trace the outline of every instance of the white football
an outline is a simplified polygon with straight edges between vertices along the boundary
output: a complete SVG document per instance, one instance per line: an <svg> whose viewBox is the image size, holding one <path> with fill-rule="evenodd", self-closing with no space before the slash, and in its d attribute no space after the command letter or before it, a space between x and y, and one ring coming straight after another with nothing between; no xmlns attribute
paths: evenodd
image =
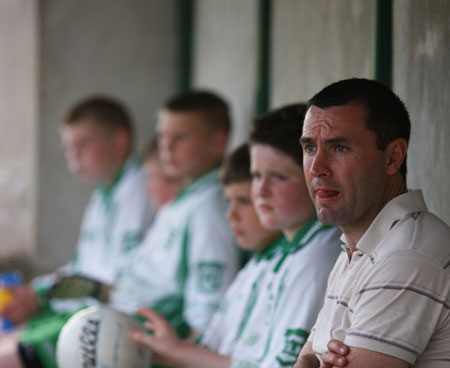
<svg viewBox="0 0 450 368"><path fill-rule="evenodd" d="M145 368L150 367L151 359L151 354L149 350L133 342L127 335L130 330L142 329L141 325L130 316L106 307L91 307L78 312L67 321L60 334L57 344L57 362L59 368Z"/></svg>

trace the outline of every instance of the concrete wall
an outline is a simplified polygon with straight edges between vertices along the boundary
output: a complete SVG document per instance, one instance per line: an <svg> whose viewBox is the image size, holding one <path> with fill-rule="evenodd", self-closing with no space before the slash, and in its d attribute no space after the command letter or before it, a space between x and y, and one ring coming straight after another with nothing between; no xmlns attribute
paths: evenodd
<svg viewBox="0 0 450 368"><path fill-rule="evenodd" d="M196 0L196 24L194 34L195 43L194 58L194 74L193 83L195 87L208 88L215 90L227 99L231 103L234 128L230 146L235 146L246 139L254 111L256 78L257 28L257 18L258 4L257 0L235 1L211 0Z"/></svg>
<svg viewBox="0 0 450 368"><path fill-rule="evenodd" d="M37 104L37 39L36 34L37 26L36 3L28 0L0 0L0 7L0 165L0 270L17 267L16 260L31 252L35 244L35 210L36 158Z"/></svg>
<svg viewBox="0 0 450 368"><path fill-rule="evenodd" d="M292 102L305 101L324 86L337 80L352 77L371 77L374 28L374 1L346 0L335 1L325 0L284 0L282 1L273 1L274 10L273 19L272 88L271 106L278 106Z"/></svg>
<svg viewBox="0 0 450 368"><path fill-rule="evenodd" d="M138 143L140 147L153 131L157 107L175 89L175 2L154 0L97 0L91 1L69 0L41 0L40 14L41 22L41 58L40 103L41 107L40 122L39 179L38 254L36 266L38 271L49 270L71 258L76 241L83 209L92 188L81 184L71 177L67 171L57 131L57 125L61 117L71 105L87 95L104 92L120 99L128 105L135 118Z"/></svg>
<svg viewBox="0 0 450 368"><path fill-rule="evenodd" d="M450 2L443 0L424 1L420 0L395 0L394 5L394 89L404 101L409 111L412 122L412 132L408 162L408 183L410 188L423 188L428 207L450 224L450 184L449 160L450 154L450 46Z"/></svg>
<svg viewBox="0 0 450 368"><path fill-rule="evenodd" d="M78 99L92 93L108 93L125 101L133 112L137 123L138 146L153 132L156 107L175 90L175 0L95 0L91 1L69 0L0 0L0 122L3 133L0 137L0 248L0 270L14 258L35 251L37 272L49 270L69 259L76 241L83 207L92 188L76 181L67 172L56 128L61 116ZM450 192L447 158L450 154L449 136L450 64L449 50L450 38L450 3L445 0L395 0L394 5L394 89L406 103L411 115L413 127L409 158L409 187L423 187L430 208L450 224L450 210L447 205ZM372 77L374 23L374 1L346 0L284 0L273 1L272 76L271 106L307 99L327 83L351 76ZM196 16L193 86L215 89L230 101L235 124L231 147L246 139L253 114L256 88L258 1L196 0Z"/></svg>

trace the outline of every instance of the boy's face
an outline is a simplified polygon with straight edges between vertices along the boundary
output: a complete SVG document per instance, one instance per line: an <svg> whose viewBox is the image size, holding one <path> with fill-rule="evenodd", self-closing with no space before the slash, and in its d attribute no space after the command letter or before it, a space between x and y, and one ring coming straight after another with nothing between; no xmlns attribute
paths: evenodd
<svg viewBox="0 0 450 368"><path fill-rule="evenodd" d="M302 169L292 158L280 151L268 145L260 144L252 144L250 149L251 161L251 170L253 178L252 183L252 198L257 212L263 226L273 229L282 229L285 234L289 237L293 237L298 230L311 219L315 216L315 211L306 186L304 175Z"/></svg>
<svg viewBox="0 0 450 368"><path fill-rule="evenodd" d="M174 178L168 176L164 171L157 157L153 157L146 160L144 166L147 176L147 183L146 187L148 196L158 209L176 196L179 185L178 181Z"/></svg>
<svg viewBox="0 0 450 368"><path fill-rule="evenodd" d="M229 184L225 186L225 196L228 201L228 209L226 215L237 241L241 248L248 250L252 250L256 249L263 244L264 241L274 233L273 231L262 227L256 212L253 206L251 198L251 181L243 181Z"/></svg>
<svg viewBox="0 0 450 368"><path fill-rule="evenodd" d="M204 117L199 112L174 112L162 110L159 115L159 119L157 128L159 139L159 148L160 158L166 172L185 181L191 181L195 179L219 164L225 146L221 147L218 137L224 133L212 132L208 129L207 124L203 121Z"/></svg>
<svg viewBox="0 0 450 368"><path fill-rule="evenodd" d="M64 126L61 130L61 137L69 170L74 174L83 180L90 182L108 182L115 174L117 170L117 157L119 154L118 150L117 133L107 132L89 120L85 120L71 126Z"/></svg>

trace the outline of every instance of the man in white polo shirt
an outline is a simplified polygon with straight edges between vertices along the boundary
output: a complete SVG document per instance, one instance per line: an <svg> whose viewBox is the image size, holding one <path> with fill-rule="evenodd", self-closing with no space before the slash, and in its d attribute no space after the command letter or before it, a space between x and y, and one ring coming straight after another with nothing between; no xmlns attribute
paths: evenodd
<svg viewBox="0 0 450 368"><path fill-rule="evenodd" d="M343 250L330 276L325 302L308 341L302 351L294 368L343 366L352 367L450 367L450 228L436 216L428 212L421 191L408 191L406 185L406 156L410 131L409 116L401 100L390 90L377 82L361 79L350 79L335 83L323 89L311 99L305 119L301 141L304 153L304 169L307 183L320 220L326 224L339 225L343 231Z"/></svg>

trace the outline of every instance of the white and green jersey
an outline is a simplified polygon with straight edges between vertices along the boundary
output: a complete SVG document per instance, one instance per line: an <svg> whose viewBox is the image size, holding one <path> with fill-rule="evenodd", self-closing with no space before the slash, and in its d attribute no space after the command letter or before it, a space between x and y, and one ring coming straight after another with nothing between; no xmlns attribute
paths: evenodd
<svg viewBox="0 0 450 368"><path fill-rule="evenodd" d="M234 278L239 266L239 253L228 223L225 218L226 202L223 196L223 189L218 178L218 169L206 174L190 185L174 200L165 205L159 212L152 227L147 234L142 245L137 249L111 297L111 306L127 313L133 313L140 307L147 306L157 310L172 322L182 335L181 326L186 323L190 328L203 332L228 286Z"/></svg>
<svg viewBox="0 0 450 368"><path fill-rule="evenodd" d="M267 257L253 258L227 293L226 299L217 312L203 338L202 344L211 349L225 355L231 355L232 361L231 366L237 368L261 368L290 367L294 364L302 346L305 342L323 303L328 276L340 251L340 232L337 228L326 226L315 220L303 227L291 242L285 239L279 244L275 253Z"/></svg>
<svg viewBox="0 0 450 368"><path fill-rule="evenodd" d="M113 285L117 280L121 271L124 261L132 250L140 243L153 218L154 212L146 193L146 178L138 160L130 157L119 174L114 185L108 189L100 187L95 190L85 211L83 219L75 257L69 268L71 272L79 274Z"/></svg>
<svg viewBox="0 0 450 368"><path fill-rule="evenodd" d="M273 259L279 254L279 250L285 238L281 236L262 251L254 254L237 276L226 292L226 293L201 339L201 344L205 346L210 350L217 352L224 355L229 355L233 352L236 342L236 338L239 334L239 329L244 327L242 323L244 316L248 313L249 295L255 296L252 290L255 286L255 281L272 272Z"/></svg>

